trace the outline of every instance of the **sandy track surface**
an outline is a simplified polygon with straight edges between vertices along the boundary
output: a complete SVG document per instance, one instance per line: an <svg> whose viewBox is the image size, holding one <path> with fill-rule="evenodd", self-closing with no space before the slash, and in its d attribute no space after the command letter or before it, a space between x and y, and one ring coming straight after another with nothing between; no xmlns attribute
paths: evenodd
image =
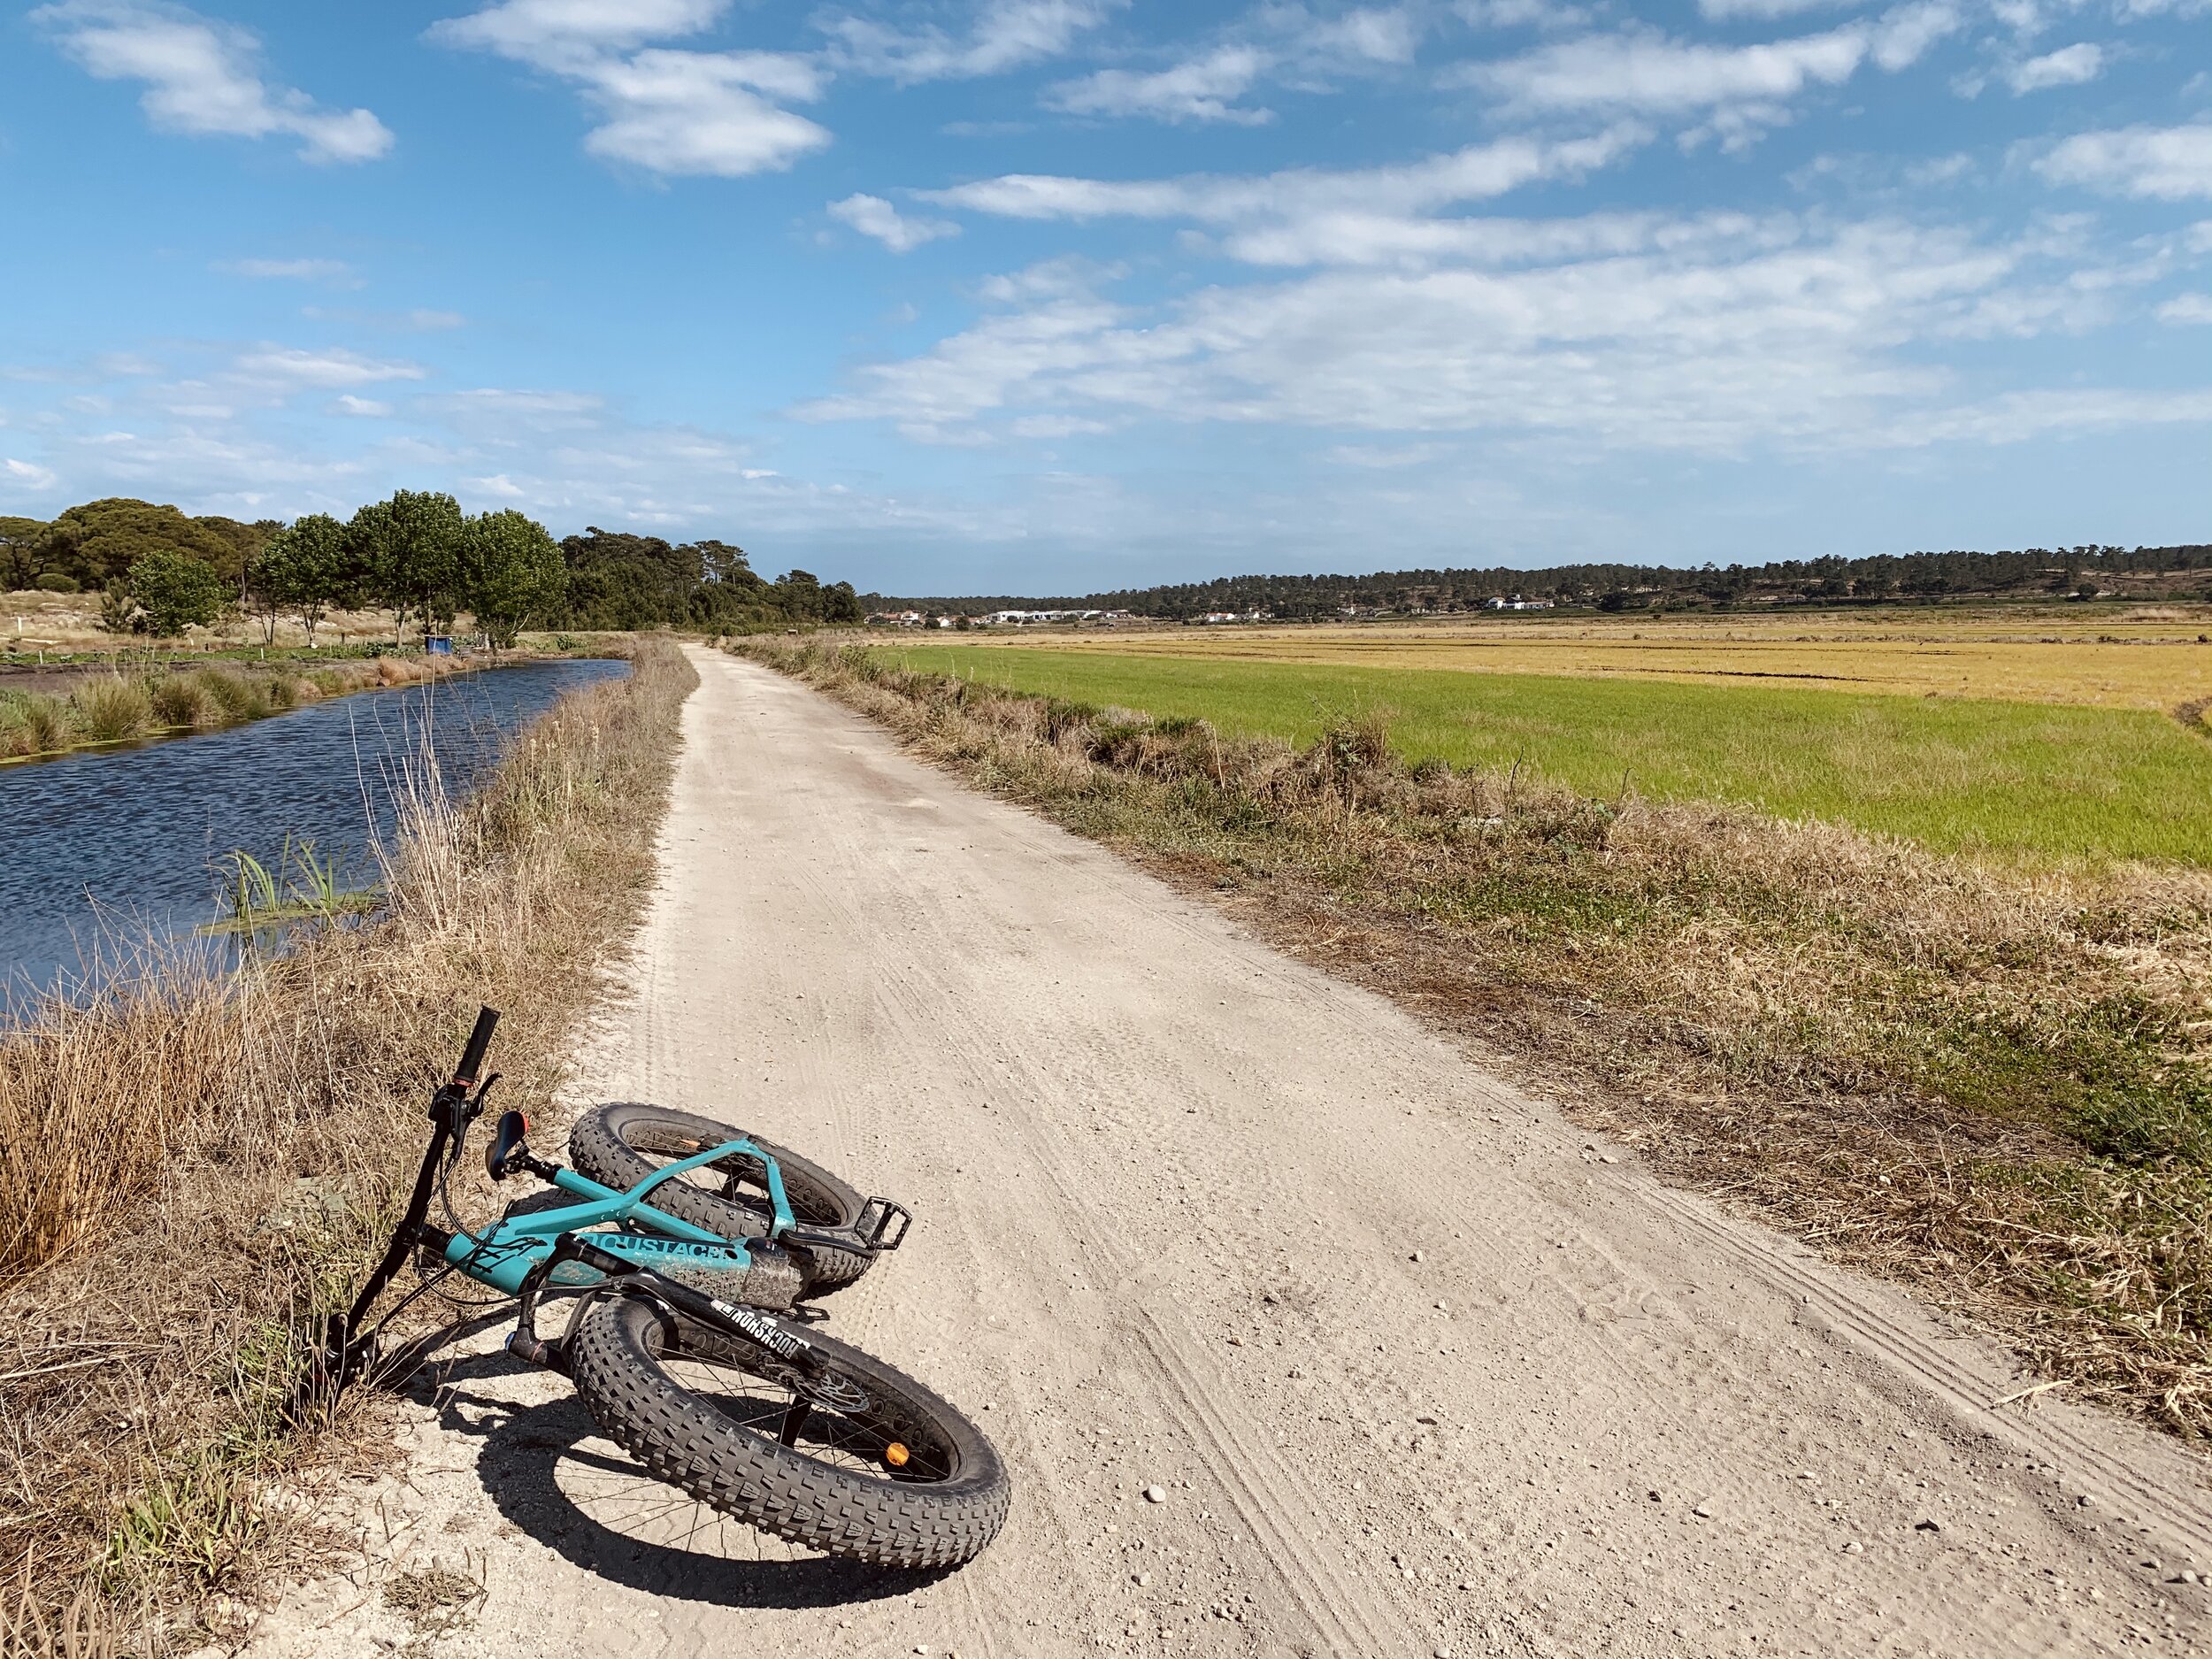
<svg viewBox="0 0 2212 1659"><path fill-rule="evenodd" d="M704 652L634 1002L613 1014L596 1087L714 1113L795 1147L917 1210L912 1240L833 1306L832 1330L909 1369L979 1417L1015 1471L1016 1508L997 1545L965 1571L928 1582L795 1555L635 1479L557 1379L519 1367L480 1337L405 1404L408 1474L344 1500L365 1541L358 1570L299 1590L260 1622L250 1653L619 1654L981 1655L2020 1655L2206 1651L2208 1590L2178 1578L2212 1569L2212 1506L2200 1470L2157 1437L2041 1396L1991 1409L2025 1385L2001 1350L1653 1179L1375 997L1279 956L1110 855L921 766L859 718L761 669ZM479 1578L484 1594L449 1633L415 1636L384 1593L434 1564Z"/></svg>

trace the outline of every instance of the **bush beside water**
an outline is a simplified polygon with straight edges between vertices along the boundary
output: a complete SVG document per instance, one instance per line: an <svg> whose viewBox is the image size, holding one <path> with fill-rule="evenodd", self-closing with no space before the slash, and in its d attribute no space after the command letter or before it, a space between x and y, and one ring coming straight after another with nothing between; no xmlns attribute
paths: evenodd
<svg viewBox="0 0 2212 1659"><path fill-rule="evenodd" d="M373 687L389 687L419 681L440 671L422 659L387 657L346 660L303 672L292 665L265 669L219 666L136 676L104 672L86 677L65 694L13 692L0 687L0 760L64 752L72 748L236 724L280 713L305 703Z"/></svg>

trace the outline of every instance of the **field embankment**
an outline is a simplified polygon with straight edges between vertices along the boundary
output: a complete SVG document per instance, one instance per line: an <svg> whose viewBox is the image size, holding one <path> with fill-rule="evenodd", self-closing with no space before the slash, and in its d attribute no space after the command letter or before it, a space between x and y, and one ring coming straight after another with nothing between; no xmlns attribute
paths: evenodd
<svg viewBox="0 0 2212 1659"><path fill-rule="evenodd" d="M1379 718L1332 724L1302 749L1164 710L1141 714L900 667L884 652L757 640L731 648L832 693L968 778L1213 895L1278 944L1392 995L1633 1144L1662 1171L1707 1187L1842 1261L1885 1273L2007 1335L2055 1378L2198 1440L2212 1435L2212 873L2174 864L2018 873L1852 830L1627 793L1595 797L1496 769L1405 763Z"/></svg>
<svg viewBox="0 0 2212 1659"><path fill-rule="evenodd" d="M312 1545L311 1522L270 1498L272 1479L314 1464L359 1427L350 1411L311 1434L287 1425L281 1410L303 1351L301 1334L344 1300L396 1211L424 1141L422 1107L481 1002L503 1009L497 1057L512 1104L541 1099L559 1076L606 951L623 938L653 872L652 832L664 804L681 705L696 676L672 643L641 645L631 676L565 698L520 739L492 780L463 807L419 801L389 868L388 918L359 931L329 931L226 979L151 957L88 1002L47 1003L0 1035L0 1366L7 1425L0 1564L13 1589L19 1643L67 1652L62 1624L134 1629L134 1653L188 1636L209 1595L245 1586L288 1551Z"/></svg>
<svg viewBox="0 0 2212 1659"><path fill-rule="evenodd" d="M1333 723L1374 718L1386 722L1392 748L1408 764L1438 760L1463 770L1515 770L1594 798L1727 802L1780 818L1820 819L1915 840L1939 851L1971 851L2047 860L2177 859L2212 865L2212 741L2151 710L1956 697L1916 697L1786 687L1606 680L1547 673L1497 673L1399 666L1232 659L1200 652L1156 657L1028 648L901 647L895 658L915 670L949 672L1025 693L1146 710L1160 718L1202 718L1222 732L1309 745Z"/></svg>

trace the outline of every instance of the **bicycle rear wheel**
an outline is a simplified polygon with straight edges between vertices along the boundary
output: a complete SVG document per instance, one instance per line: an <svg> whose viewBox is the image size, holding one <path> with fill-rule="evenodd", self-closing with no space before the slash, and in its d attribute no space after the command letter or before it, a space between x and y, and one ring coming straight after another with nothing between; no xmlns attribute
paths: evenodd
<svg viewBox="0 0 2212 1659"><path fill-rule="evenodd" d="M602 1104L580 1118L570 1134L570 1158L580 1172L608 1187L626 1190L668 1164L746 1133L704 1117L641 1102ZM763 1165L756 1159L738 1155L666 1181L650 1195L654 1207L732 1240L765 1237L772 1217ZM794 1216L803 1225L842 1228L855 1225L866 1203L863 1195L827 1170L775 1144L746 1135L776 1161ZM806 1296L823 1296L859 1279L873 1262L869 1256L834 1250L792 1249L806 1279Z"/></svg>
<svg viewBox="0 0 2212 1659"><path fill-rule="evenodd" d="M1011 1483L990 1443L958 1410L901 1371L812 1328L773 1320L788 1338L811 1349L812 1371L785 1363L757 1346L634 1296L612 1296L586 1309L568 1345L578 1394L606 1432L657 1477L728 1516L806 1547L888 1566L915 1569L956 1567L980 1554L1004 1524Z"/></svg>

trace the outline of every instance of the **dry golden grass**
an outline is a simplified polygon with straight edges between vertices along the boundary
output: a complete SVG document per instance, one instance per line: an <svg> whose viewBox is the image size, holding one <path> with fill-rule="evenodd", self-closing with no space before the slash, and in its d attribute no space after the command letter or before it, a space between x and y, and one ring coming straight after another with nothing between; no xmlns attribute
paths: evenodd
<svg viewBox="0 0 2212 1659"><path fill-rule="evenodd" d="M434 657L387 656L264 666L222 662L195 668L140 667L129 675L104 670L69 676L53 691L21 691L0 679L0 763L40 758L76 748L175 734L270 717L311 702L371 687L391 687L468 672L470 667Z"/></svg>
<svg viewBox="0 0 2212 1659"><path fill-rule="evenodd" d="M101 595L98 592L63 595L35 590L0 590L0 651L127 651L144 649L144 641L106 634L99 627ZM391 611L366 607L359 611L333 611L318 628L315 640L323 646L393 638L394 629ZM193 632L188 643L190 649L258 646L266 642L259 619L241 616ZM306 645L306 633L296 623L285 619L279 624L274 644L282 648Z"/></svg>
<svg viewBox="0 0 2212 1659"><path fill-rule="evenodd" d="M2212 605L2178 604L2134 607L2028 606L1951 611L1878 609L1863 612L1532 619L1525 613L1340 626L1234 626L962 634L960 643L1118 654L1736 684L1753 683L1907 695L1947 695L2166 710L2193 698L2212 697Z"/></svg>
<svg viewBox="0 0 2212 1659"><path fill-rule="evenodd" d="M495 1059L515 1104L543 1098L560 1078L578 1019L602 989L600 972L653 875L652 832L665 799L680 704L696 679L672 645L642 647L631 677L570 695L538 723L474 801L453 812L422 796L389 872L390 916L378 926L317 936L295 953L222 979L153 953L95 997L40 1008L0 1043L0 1372L7 1432L0 1473L0 1582L23 1586L12 1619L60 1654L63 1626L127 1635L134 1653L190 1637L204 1597L242 1589L313 1539L296 1509L272 1503L271 1485L360 1431L359 1403L311 1430L284 1412L311 1333L345 1300L396 1211L426 1135L422 1107L484 1002L504 1010Z"/></svg>
<svg viewBox="0 0 2212 1659"><path fill-rule="evenodd" d="M1793 1232L1828 1256L1883 1271L2006 1334L2052 1375L2194 1440L2212 1435L2212 872L2177 865L2023 874L1829 826L1781 823L1736 809L1588 798L1513 774L1402 763L1379 722L1335 726L1308 746L1226 738L1197 718L1155 719L896 667L881 654L759 640L733 648L829 691L975 781L1133 856L1233 910L1276 943L1407 1004L1590 1121L1616 1130L1663 1170Z"/></svg>

